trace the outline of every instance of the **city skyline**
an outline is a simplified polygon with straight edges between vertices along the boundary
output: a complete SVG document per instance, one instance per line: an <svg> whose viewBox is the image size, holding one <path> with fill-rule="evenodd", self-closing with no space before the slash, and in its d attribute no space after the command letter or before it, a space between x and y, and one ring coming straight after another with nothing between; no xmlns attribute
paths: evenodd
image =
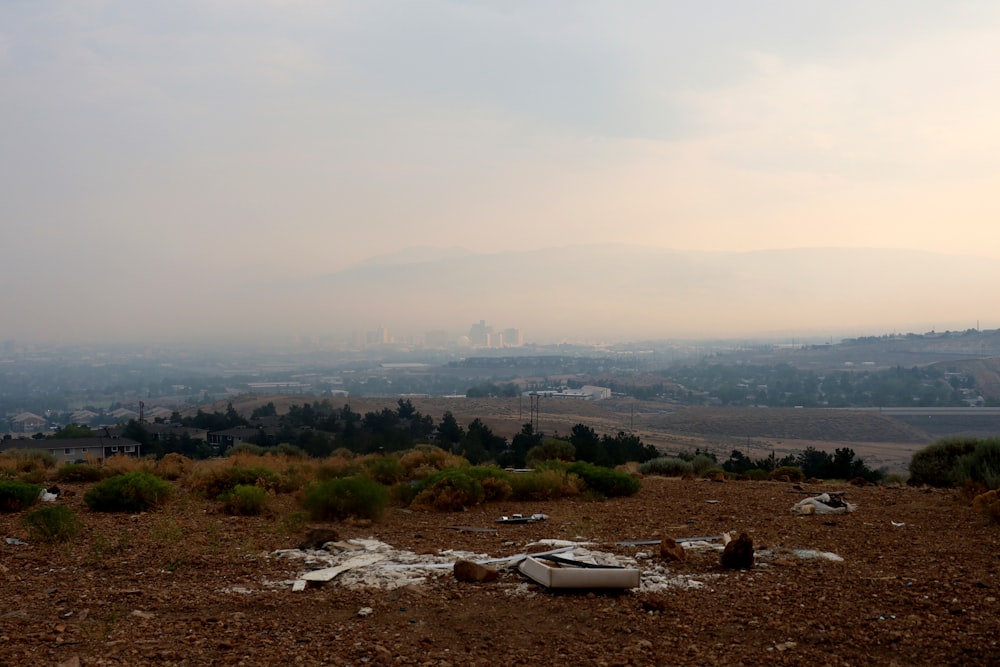
<svg viewBox="0 0 1000 667"><path fill-rule="evenodd" d="M723 336L773 332L946 327L996 317L988 295L1000 289L999 159L1000 7L984 0L957 3L777 2L638 2L625 8L598 2L517 4L439 0L404 6L379 0L318 2L191 0L155 3L56 1L0 4L0 166L4 253L0 266L0 338L115 340L232 338L341 331L346 320L433 331L435 319L454 329L476 312L519 325L548 341L571 329L584 336ZM815 304L804 299L784 308L778 298L802 267L784 266L785 282L767 279L772 253L818 249L927 252L926 275L939 277L939 263L993 264L943 291L908 267L909 255L885 256L880 276L855 284L848 265L830 268L841 293ZM508 294L492 286L535 266L527 254L572 246L595 249L625 246L703 258L684 282L645 284L607 271L601 251L560 266L566 283L535 305L533 285L522 280ZM447 261L454 271L439 274L459 308L434 297L442 283L400 284L407 298L388 299L379 286L398 279L400 265ZM718 280L719 254L749 259L737 279L774 291L774 302L732 301ZM624 289L593 290L587 273L602 273ZM478 269L495 254L512 260L488 276ZM900 281L891 295L879 283Z"/></svg>

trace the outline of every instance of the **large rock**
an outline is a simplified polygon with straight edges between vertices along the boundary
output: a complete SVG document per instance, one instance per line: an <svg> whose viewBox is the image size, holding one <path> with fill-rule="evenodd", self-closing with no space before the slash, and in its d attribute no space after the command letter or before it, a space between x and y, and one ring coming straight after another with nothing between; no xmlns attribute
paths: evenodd
<svg viewBox="0 0 1000 667"><path fill-rule="evenodd" d="M754 551L752 539L745 533L741 533L738 538L727 543L724 548L721 558L721 564L724 569L749 569L753 567L754 563Z"/></svg>
<svg viewBox="0 0 1000 667"><path fill-rule="evenodd" d="M666 536L662 538L660 545L660 551L661 557L668 561L675 562L684 561L687 556L682 546L673 539Z"/></svg>
<svg viewBox="0 0 1000 667"><path fill-rule="evenodd" d="M496 581L499 577L499 572L489 567L466 560L458 560L454 566L454 576L458 581L469 582L491 582Z"/></svg>
<svg viewBox="0 0 1000 667"><path fill-rule="evenodd" d="M338 532L334 528L321 527L317 528L311 528L305 538L300 544L298 548L302 550L311 550L322 549L324 544L331 542L335 542L339 540Z"/></svg>

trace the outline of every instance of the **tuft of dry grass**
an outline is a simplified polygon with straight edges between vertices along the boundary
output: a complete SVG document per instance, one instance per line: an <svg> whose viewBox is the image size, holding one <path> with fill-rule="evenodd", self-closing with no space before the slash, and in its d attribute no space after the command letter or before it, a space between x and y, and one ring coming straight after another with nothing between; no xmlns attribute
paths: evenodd
<svg viewBox="0 0 1000 667"><path fill-rule="evenodd" d="M150 459L131 457L122 454L117 454L104 460L103 467L108 476L123 474L134 472L154 473L156 466L155 461Z"/></svg>
<svg viewBox="0 0 1000 667"><path fill-rule="evenodd" d="M471 464L463 457L449 453L438 447L430 445L419 445L405 452L399 458L404 470L405 479L417 480L424 479L435 472L446 469L467 467Z"/></svg>

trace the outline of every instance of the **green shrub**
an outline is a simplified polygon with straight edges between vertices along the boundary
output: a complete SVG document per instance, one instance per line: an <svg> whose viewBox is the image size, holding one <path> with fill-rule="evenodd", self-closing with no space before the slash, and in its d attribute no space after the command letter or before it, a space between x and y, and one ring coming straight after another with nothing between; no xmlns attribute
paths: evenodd
<svg viewBox="0 0 1000 667"><path fill-rule="evenodd" d="M340 455L331 455L316 467L316 475L319 480L328 480L354 476L360 473L363 469L362 464L354 459Z"/></svg>
<svg viewBox="0 0 1000 667"><path fill-rule="evenodd" d="M405 470L398 457L391 455L382 455L366 458L362 463L363 469L367 475L376 481L386 486L390 486L404 480Z"/></svg>
<svg viewBox="0 0 1000 667"><path fill-rule="evenodd" d="M960 482L957 466L959 458L974 453L978 440L974 438L950 438L941 440L914 453L909 464L910 479L909 484L916 485L925 484L936 487L951 487L956 485Z"/></svg>
<svg viewBox="0 0 1000 667"><path fill-rule="evenodd" d="M578 495L585 485L582 479L576 475L569 474L565 468L561 466L541 469L526 473L509 474L508 481L512 489L511 498L522 501L530 501L549 500Z"/></svg>
<svg viewBox="0 0 1000 667"><path fill-rule="evenodd" d="M988 490L1000 488L1000 439L987 439L976 443L973 452L962 456L956 461L956 473L957 481L961 484L972 483L984 486Z"/></svg>
<svg viewBox="0 0 1000 667"><path fill-rule="evenodd" d="M84 494L84 501L93 511L108 512L140 512L161 504L170 496L172 489L168 483L150 473L135 471L108 478L96 484Z"/></svg>
<svg viewBox="0 0 1000 667"><path fill-rule="evenodd" d="M401 481L389 487L389 501L393 506L402 507L409 507L412 503L419 491L419 483L411 481Z"/></svg>
<svg viewBox="0 0 1000 667"><path fill-rule="evenodd" d="M769 475L768 471L758 468L753 468L748 470L744 473L750 480L757 481L763 481L768 479Z"/></svg>
<svg viewBox="0 0 1000 667"><path fill-rule="evenodd" d="M692 468L693 474L699 477L704 477L708 471L715 469L716 470L720 470L719 465L715 459L705 454L697 454L690 461Z"/></svg>
<svg viewBox="0 0 1000 667"><path fill-rule="evenodd" d="M43 484L47 478L46 470L42 468L37 468L35 469L21 473L18 478L20 481L31 484Z"/></svg>
<svg viewBox="0 0 1000 667"><path fill-rule="evenodd" d="M796 482L801 482L806 478L803 472L800 468L792 466L784 466L774 469L769 475L769 479L774 480Z"/></svg>
<svg viewBox="0 0 1000 667"><path fill-rule="evenodd" d="M59 468L56 472L56 479L61 482L94 482L99 481L104 478L104 473L98 466L87 464L79 464L67 463Z"/></svg>
<svg viewBox="0 0 1000 667"><path fill-rule="evenodd" d="M701 477L712 479L716 479L721 474L724 478L727 473L723 468L716 466L705 469L701 474Z"/></svg>
<svg viewBox="0 0 1000 667"><path fill-rule="evenodd" d="M231 465L201 470L190 478L192 487L210 499L214 499L240 485L249 486L257 486L276 493L289 492L297 488L294 477L263 466L252 466L248 467Z"/></svg>
<svg viewBox="0 0 1000 667"><path fill-rule="evenodd" d="M654 475L672 477L681 477L694 472L694 468L691 462L682 459L677 457L670 457L665 456L654 458L639 465L639 472L644 475Z"/></svg>
<svg viewBox="0 0 1000 667"><path fill-rule="evenodd" d="M37 502L41 493L45 489L38 485L20 481L0 481L0 512L16 512L32 505Z"/></svg>
<svg viewBox="0 0 1000 667"><path fill-rule="evenodd" d="M529 466L537 462L555 460L569 462L575 460L576 448L572 443L566 440L551 437L544 439L541 443L530 448L526 454L526 461Z"/></svg>
<svg viewBox="0 0 1000 667"><path fill-rule="evenodd" d="M261 514L265 508L268 496L268 492L261 487L249 485L239 485L220 495L219 499L223 505L223 509L227 514L247 516L255 516Z"/></svg>
<svg viewBox="0 0 1000 667"><path fill-rule="evenodd" d="M350 517L365 518L375 520L380 519L388 504L388 489L370 478L359 476L354 476L323 481L306 489L303 505L313 520L340 520Z"/></svg>
<svg viewBox="0 0 1000 667"><path fill-rule="evenodd" d="M33 511L26 515L23 521L28 530L30 538L35 541L44 542L62 542L70 539L78 533L81 523L71 509L63 505L49 505Z"/></svg>
<svg viewBox="0 0 1000 667"><path fill-rule="evenodd" d="M587 489L605 497L613 497L634 495L641 489L641 481L631 475L585 462L579 461L568 466L567 471L580 477L586 485Z"/></svg>
<svg viewBox="0 0 1000 667"><path fill-rule="evenodd" d="M422 483L411 505L416 509L421 509L439 511L459 511L480 503L485 498L485 491L481 482L471 473L469 468L453 468L438 471L426 478Z"/></svg>

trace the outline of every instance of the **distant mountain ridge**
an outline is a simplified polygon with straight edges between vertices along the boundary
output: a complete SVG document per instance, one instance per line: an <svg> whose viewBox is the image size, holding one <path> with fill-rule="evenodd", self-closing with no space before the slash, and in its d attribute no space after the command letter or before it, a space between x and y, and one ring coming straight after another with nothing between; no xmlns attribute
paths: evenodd
<svg viewBox="0 0 1000 667"><path fill-rule="evenodd" d="M575 337L608 338L733 337L791 332L811 332L851 336L904 330L923 331L974 327L980 318L998 317L994 295L1000 291L1000 260L898 249L809 248L744 252L683 252L633 246L575 246L486 254L453 249L418 249L382 256L296 286L297 295L308 295L311 303L331 304L327 321L382 324L399 331L468 330L470 323L483 319L496 327L521 327L530 339Z"/></svg>

